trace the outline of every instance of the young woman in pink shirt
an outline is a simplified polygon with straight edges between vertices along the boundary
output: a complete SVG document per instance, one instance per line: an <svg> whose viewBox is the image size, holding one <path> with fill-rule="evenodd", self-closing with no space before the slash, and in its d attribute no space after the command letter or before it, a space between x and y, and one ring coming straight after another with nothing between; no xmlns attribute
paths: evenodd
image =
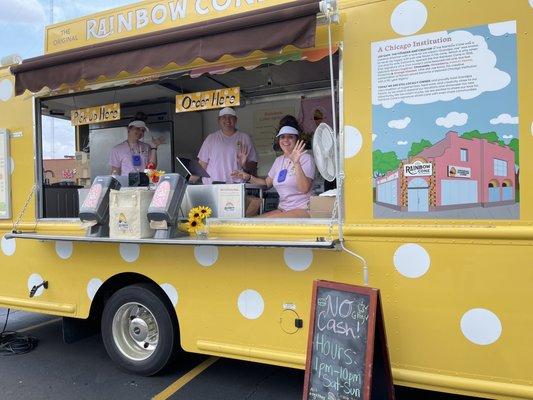
<svg viewBox="0 0 533 400"><path fill-rule="evenodd" d="M277 209L261 215L263 217L290 218L302 218L309 217L309 200L312 194L312 185L315 173L315 165L312 156L305 151L305 142L299 139L299 131L291 126L283 126L275 136L284 155L277 157L266 178L260 178L242 171L234 171L233 175L242 179L246 182L274 187L279 195L279 204Z"/></svg>

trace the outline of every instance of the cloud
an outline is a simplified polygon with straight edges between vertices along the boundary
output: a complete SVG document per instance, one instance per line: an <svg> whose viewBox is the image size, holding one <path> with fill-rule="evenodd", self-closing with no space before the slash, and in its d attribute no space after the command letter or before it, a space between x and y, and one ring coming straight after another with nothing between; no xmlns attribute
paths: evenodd
<svg viewBox="0 0 533 400"><path fill-rule="evenodd" d="M518 117L513 117L510 115L506 113L502 114L501 114L497 117L490 120L490 124L494 125L499 124L518 124Z"/></svg>
<svg viewBox="0 0 533 400"><path fill-rule="evenodd" d="M454 111L447 114L446 117L438 117L435 121L436 125L441 126L448 128L455 126L461 126L465 125L468 119L468 114L464 113L459 113Z"/></svg>
<svg viewBox="0 0 533 400"><path fill-rule="evenodd" d="M132 4L132 0L93 0L91 1L77 1L73 4L70 4L62 10L62 16L64 20L68 20L82 16L93 14L123 6Z"/></svg>
<svg viewBox="0 0 533 400"><path fill-rule="evenodd" d="M511 81L511 76L506 72L496 68L497 58L494 52L490 50L484 37L464 30L449 32L443 31L372 43L372 104L390 108L401 102L414 105L433 103L439 101L449 101L459 98L465 100L472 99L486 92L497 91L507 87ZM401 64L393 70L378 74L378 69L384 68L380 56L385 53L396 55L402 51L412 51L414 41L421 44L415 48L419 50L448 45L452 43L457 46L462 45L472 50L471 54L463 56L450 68L442 68L435 72L432 67L438 68L437 64L417 59ZM418 60L421 67L413 68L407 67L415 65ZM443 43L437 46L431 42ZM422 51L420 57L426 53ZM387 48L392 50L383 51Z"/></svg>
<svg viewBox="0 0 533 400"><path fill-rule="evenodd" d="M494 36L502 36L506 34L516 34L516 21L507 21L503 22L490 24L488 26L490 33Z"/></svg>
<svg viewBox="0 0 533 400"><path fill-rule="evenodd" d="M374 140L379 136L376 134L372 134L372 141L376 141Z"/></svg>
<svg viewBox="0 0 533 400"><path fill-rule="evenodd" d="M22 1L18 0L0 0L0 10L3 10L0 14L0 23L8 24L35 25L44 25L45 21L46 21L44 7L36 0L26 0Z"/></svg>
<svg viewBox="0 0 533 400"><path fill-rule="evenodd" d="M513 135L503 135L502 138L508 140L506 139L511 139L515 136Z"/></svg>
<svg viewBox="0 0 533 400"><path fill-rule="evenodd" d="M408 143L408 141L399 141L398 140L397 145L402 146L407 145Z"/></svg>
<svg viewBox="0 0 533 400"><path fill-rule="evenodd" d="M123 6L132 4L132 0L99 0L83 1L75 0L77 1L72 1L67 4L54 4L53 11L53 22L58 23L78 18ZM46 18L48 23L48 9ZM14 2L17 0L8 0ZM5 0L0 0L0 3Z"/></svg>
<svg viewBox="0 0 533 400"><path fill-rule="evenodd" d="M405 118L398 120L392 120L388 122L388 127L390 128L399 129L399 130L403 129L407 127L411 121L411 118L409 117L405 117Z"/></svg>
<svg viewBox="0 0 533 400"><path fill-rule="evenodd" d="M66 155L74 155L75 151L75 129L70 125L70 120L66 120L44 116L42 122L43 136L43 159L61 159Z"/></svg>

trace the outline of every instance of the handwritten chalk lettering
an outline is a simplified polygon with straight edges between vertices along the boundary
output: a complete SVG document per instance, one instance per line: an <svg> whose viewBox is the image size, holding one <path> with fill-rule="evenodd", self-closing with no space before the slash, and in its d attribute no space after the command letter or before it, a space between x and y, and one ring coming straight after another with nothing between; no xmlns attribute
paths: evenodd
<svg viewBox="0 0 533 400"><path fill-rule="evenodd" d="M304 400L357 400L368 399L377 386L371 385L374 373L370 374L375 360L375 351L382 349L384 344L379 336L375 337L375 331L369 325L377 314L376 309L379 305L379 294L376 290L333 282L317 281L313 287L314 291L313 296L314 302L311 315L312 321L307 355L306 374L304 385ZM389 393L392 393L392 382L389 369L386 382L390 388ZM383 396L371 396L382 398ZM380 318L379 323L383 323Z"/></svg>
<svg viewBox="0 0 533 400"><path fill-rule="evenodd" d="M355 339L357 336L355 331L353 327L349 326L346 321L342 320L339 321L334 318L326 318L327 312L322 311L318 314L317 321L317 326L318 330L323 331L330 331L342 335L351 336Z"/></svg>
<svg viewBox="0 0 533 400"><path fill-rule="evenodd" d="M356 352L352 349L344 347L334 342L332 343L325 335L317 333L316 338L314 344L314 350L325 356L329 356L333 360L339 360L347 365L357 364L356 359Z"/></svg>
<svg viewBox="0 0 533 400"><path fill-rule="evenodd" d="M356 311L355 311L351 314L351 318L357 321L357 332L359 332L360 328L360 320L363 324L367 322L369 317L368 312L369 306L362 303L358 303Z"/></svg>
<svg viewBox="0 0 533 400"><path fill-rule="evenodd" d="M327 400L326 396L320 393L317 393L314 388L312 388L309 394L309 399L314 400Z"/></svg>
<svg viewBox="0 0 533 400"><path fill-rule="evenodd" d="M320 298L318 301L318 306L326 308L326 316L331 316L335 317L339 316L342 318L346 318L351 315L354 315L354 311L360 314L366 312L368 309L368 305L365 310L364 305L365 304L359 303L354 307L354 301L345 299L341 301L338 297L332 298L330 294L324 298Z"/></svg>
<svg viewBox="0 0 533 400"><path fill-rule="evenodd" d="M360 397L360 389L362 382L362 377L360 373L354 373L350 371L345 367L335 367L326 363L316 361L318 365L315 369L319 372L317 376L320 379L324 387L333 389L337 391L342 390L346 394L355 395L356 397Z"/></svg>
<svg viewBox="0 0 533 400"><path fill-rule="evenodd" d="M332 384L332 380L336 380L338 382L343 381L343 385L347 387L351 387L353 385L359 385L362 383L361 374L359 373L354 373L345 367L338 367L336 368L329 364L322 362L317 361L317 365L318 377L326 379ZM337 387L341 385L339 384Z"/></svg>
<svg viewBox="0 0 533 400"><path fill-rule="evenodd" d="M309 396L310 399L318 399L325 395L326 400L353 400L362 398L365 367L366 345L370 306L368 298L347 292L323 289L317 293L314 315L313 339L311 343L311 360L309 366L312 372L312 377L309 394L317 392L317 396Z"/></svg>

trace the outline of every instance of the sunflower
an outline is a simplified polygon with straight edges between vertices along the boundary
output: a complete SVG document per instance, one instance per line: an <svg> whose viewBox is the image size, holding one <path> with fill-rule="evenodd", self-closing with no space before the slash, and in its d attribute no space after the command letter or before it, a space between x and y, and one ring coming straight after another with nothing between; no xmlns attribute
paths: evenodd
<svg viewBox="0 0 533 400"><path fill-rule="evenodd" d="M205 206L200 206L196 208L198 208L201 216L202 216L202 219L210 217L212 213L212 211L209 207Z"/></svg>
<svg viewBox="0 0 533 400"><path fill-rule="evenodd" d="M203 224L199 221L192 219L194 220L189 220L186 224L187 231L190 233L196 233L196 232Z"/></svg>
<svg viewBox="0 0 533 400"><path fill-rule="evenodd" d="M195 220L199 222L202 218L203 219L202 215L199 209L199 207L195 207L190 210L188 217L189 221Z"/></svg>

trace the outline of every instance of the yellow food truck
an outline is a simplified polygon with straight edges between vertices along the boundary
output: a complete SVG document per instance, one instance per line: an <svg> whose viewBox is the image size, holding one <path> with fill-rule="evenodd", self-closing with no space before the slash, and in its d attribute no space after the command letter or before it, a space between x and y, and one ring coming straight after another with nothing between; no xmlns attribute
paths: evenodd
<svg viewBox="0 0 533 400"><path fill-rule="evenodd" d="M16 57L4 57L0 69L0 306L63 316L66 336L82 335L98 323L109 356L126 370L151 376L162 369L181 347L186 351L303 369L305 364L313 282L318 279L380 288L394 384L496 399L533 399L532 293L533 197L533 2L529 0L324 0L150 0L46 27L45 55L20 62ZM277 191L237 181L219 185L185 185L179 172L195 162L206 136L218 128L218 112L228 105L235 107L238 129L249 134L257 152L257 176L266 176L279 153L275 140L281 117L293 115L317 167L307 218L245 218L246 198L256 196L262 213L278 208ZM141 118L150 131L146 138L161 137L156 168L180 183L179 218L147 221L145 196L161 188L126 188L131 182L110 176L110 151L125 138L127 125ZM175 234L195 206L212 212L200 233ZM88 219L82 211L95 201L103 205L101 218Z"/></svg>

